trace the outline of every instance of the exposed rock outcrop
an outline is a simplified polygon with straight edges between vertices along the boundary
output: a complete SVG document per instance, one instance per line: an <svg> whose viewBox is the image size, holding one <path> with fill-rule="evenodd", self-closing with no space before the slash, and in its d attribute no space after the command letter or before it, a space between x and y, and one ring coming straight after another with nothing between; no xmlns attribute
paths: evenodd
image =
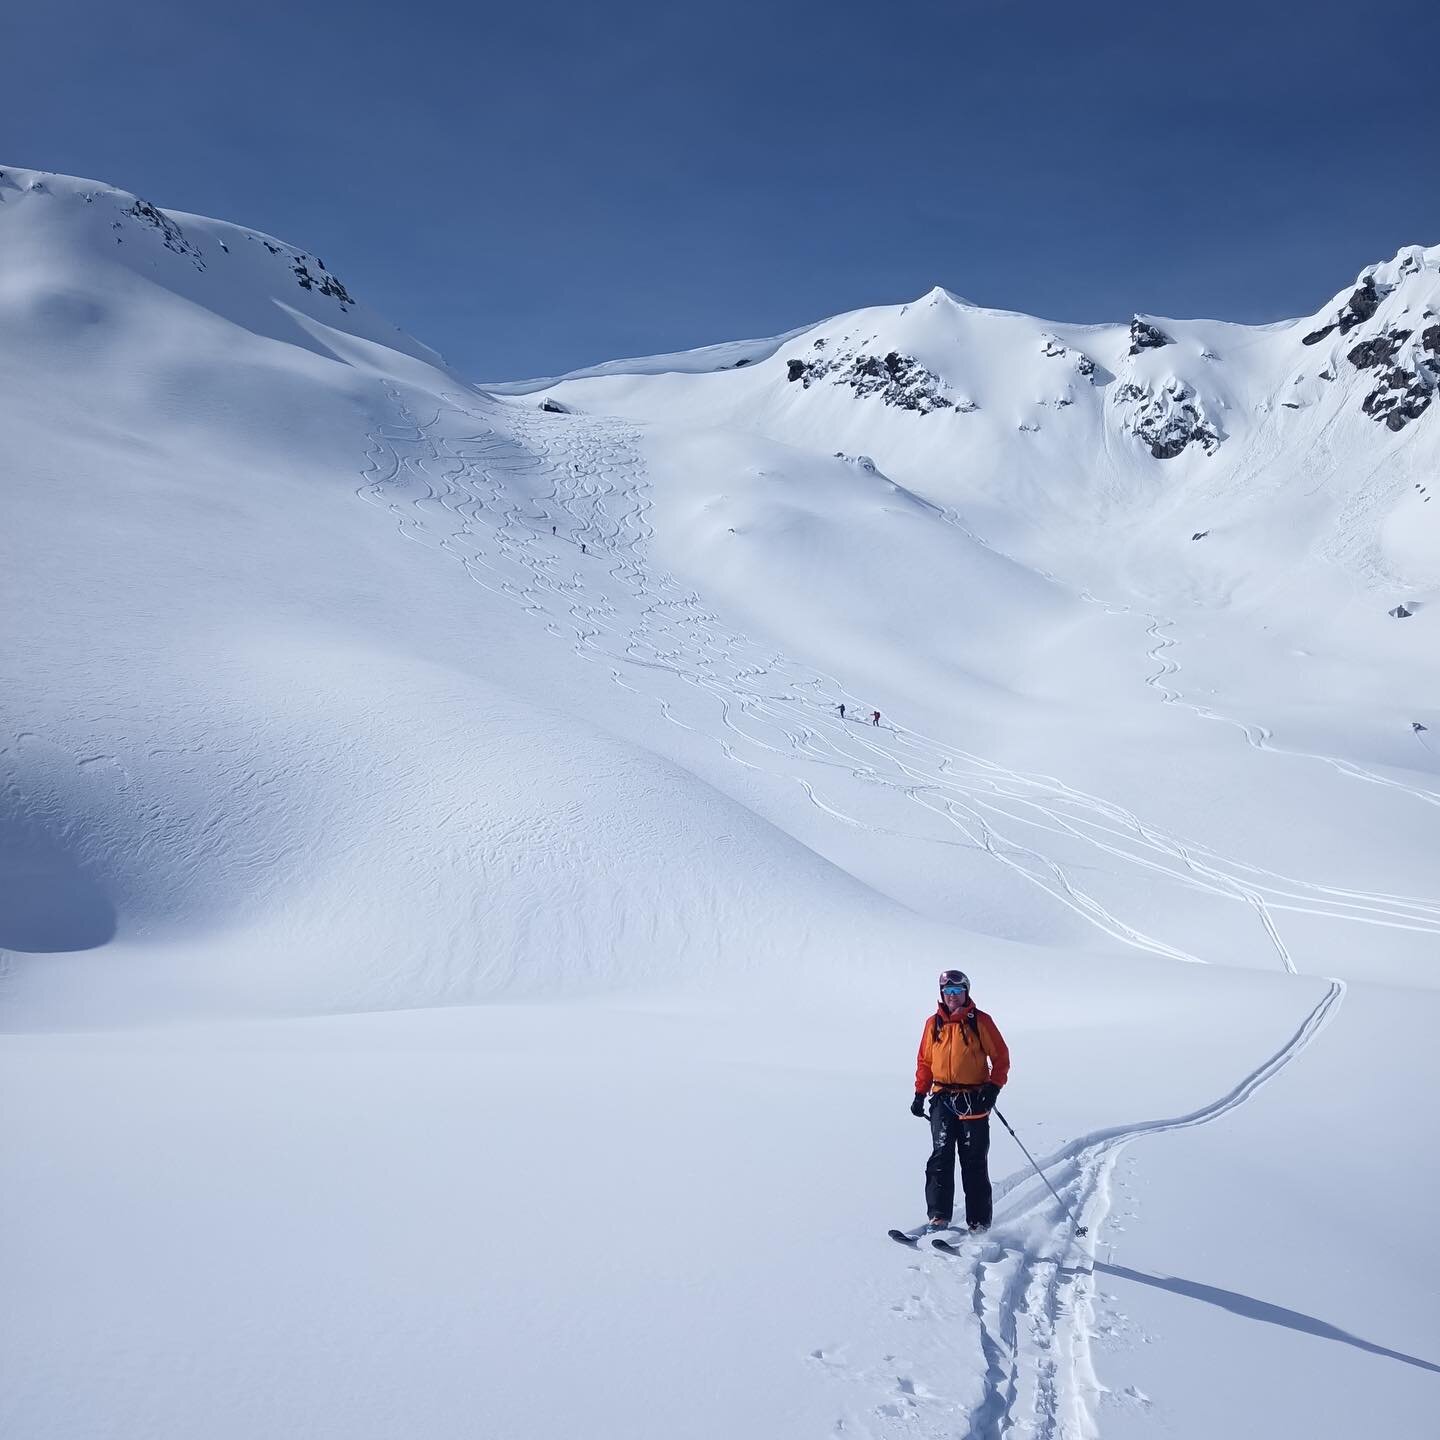
<svg viewBox="0 0 1440 1440"><path fill-rule="evenodd" d="M181 227L166 214L142 199L136 198L133 204L121 213L152 226L160 233L164 247L174 253L188 257L198 270L205 270L205 263L202 251L186 237Z"/></svg>
<svg viewBox="0 0 1440 1440"><path fill-rule="evenodd" d="M1364 412L1393 431L1399 431L1429 408L1440 385L1440 324L1430 324L1417 337L1411 329L1389 329L1352 347L1345 358L1358 369L1374 371L1375 384L1361 403Z"/></svg>
<svg viewBox="0 0 1440 1440"><path fill-rule="evenodd" d="M1327 325L1304 336L1302 342L1306 345L1316 344L1335 331L1345 335L1374 315L1383 297L1372 275L1364 275L1356 289L1341 308L1335 319Z"/></svg>
<svg viewBox="0 0 1440 1440"><path fill-rule="evenodd" d="M308 268L305 255L294 255L292 259L294 272L301 287L338 300L343 311L355 303L343 284L335 277L326 272L322 262L317 259L316 264L320 272L318 276L312 275Z"/></svg>
<svg viewBox="0 0 1440 1440"><path fill-rule="evenodd" d="M1145 350L1162 348L1174 343L1172 338L1157 327L1142 319L1138 315L1133 317L1130 326L1130 338L1129 355L1134 356Z"/></svg>
<svg viewBox="0 0 1440 1440"><path fill-rule="evenodd" d="M890 351L882 357L859 351L844 350L829 357L822 355L810 360L792 358L787 360L787 379L791 382L799 381L805 390L826 377L834 384L847 385L861 397L876 396L885 404L925 414L944 409L974 409L973 404L957 405L956 399L947 394L945 381L913 357ZM823 351L824 340L815 341L814 348Z"/></svg>
<svg viewBox="0 0 1440 1440"><path fill-rule="evenodd" d="M1214 453L1220 442L1219 433L1206 416L1198 394L1172 375L1153 390L1130 381L1121 385L1114 391L1113 404L1127 408L1122 421L1123 428L1146 444L1155 459L1175 459L1190 445L1197 444L1207 453Z"/></svg>
<svg viewBox="0 0 1440 1440"><path fill-rule="evenodd" d="M172 216L142 198L105 188L70 194L87 205L99 205L110 213L109 228L117 245L125 245L128 240L145 243L157 235L164 249L190 262L197 271L207 271L207 251ZM298 287L336 300L344 312L357 303L341 281L326 269L324 262L253 232L241 232L288 266ZM52 192L37 179L28 188L31 193L51 196ZM0 188L17 188L4 171L0 169ZM224 255L231 253L223 239L212 237Z"/></svg>
<svg viewBox="0 0 1440 1440"><path fill-rule="evenodd" d="M1082 352L1074 350L1060 342L1057 337L1046 335L1041 353L1045 358L1068 358L1079 375L1092 380L1096 371L1096 363L1091 357Z"/></svg>

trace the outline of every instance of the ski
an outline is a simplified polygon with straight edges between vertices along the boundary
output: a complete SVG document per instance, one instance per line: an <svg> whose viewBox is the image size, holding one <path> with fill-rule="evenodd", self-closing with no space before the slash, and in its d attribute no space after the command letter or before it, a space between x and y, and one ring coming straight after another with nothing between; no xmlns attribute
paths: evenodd
<svg viewBox="0 0 1440 1440"><path fill-rule="evenodd" d="M947 1233L960 1233L952 1227L934 1228L927 1224L910 1231L891 1229L886 1232L890 1239L914 1249L921 1249L920 1241L926 1237ZM948 1243L940 1240L932 1240L932 1244L937 1248L951 1248Z"/></svg>
<svg viewBox="0 0 1440 1440"><path fill-rule="evenodd" d="M960 1246L943 1239L937 1239L932 1242L932 1248L943 1252L952 1256L961 1256L963 1253Z"/></svg>

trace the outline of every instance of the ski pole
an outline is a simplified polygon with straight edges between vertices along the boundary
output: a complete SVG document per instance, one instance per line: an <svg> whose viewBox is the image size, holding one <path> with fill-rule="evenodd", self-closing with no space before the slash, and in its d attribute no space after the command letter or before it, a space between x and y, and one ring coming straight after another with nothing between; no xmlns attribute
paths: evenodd
<svg viewBox="0 0 1440 1440"><path fill-rule="evenodd" d="M1078 1238L1087 1235L1088 1227L1079 1224L1071 1209L1060 1196L1019 1137L998 1108L993 1108L993 1112L1016 1141L1036 1172L1044 1182L1063 1211L1076 1227L1075 1233Z"/></svg>

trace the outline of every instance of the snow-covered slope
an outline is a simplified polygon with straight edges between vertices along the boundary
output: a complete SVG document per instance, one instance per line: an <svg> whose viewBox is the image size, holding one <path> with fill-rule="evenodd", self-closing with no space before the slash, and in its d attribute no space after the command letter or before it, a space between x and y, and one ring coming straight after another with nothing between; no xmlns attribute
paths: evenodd
<svg viewBox="0 0 1440 1440"><path fill-rule="evenodd" d="M985 522L987 538L1079 565L1072 526L1125 525L1137 530L1125 559L1159 590L1176 565L1171 555L1198 530L1218 540L1256 523L1302 530L1295 542L1318 546L1400 591L1429 592L1440 582L1440 519L1411 491L1434 471L1438 442L1433 423L1421 425L1440 380L1440 249L1412 247L1373 267L1309 318L1260 327L1136 316L1127 324L1076 327L973 306L938 288L912 304L856 311L775 341L754 343L752 363L701 363L712 351L580 371L543 391L555 401L651 421L728 425L812 448L867 451L897 482ZM1217 567L1213 546L1184 558L1183 569ZM1263 589L1266 579L1245 567L1223 578ZM1294 543L1271 560L1272 567L1290 561Z"/></svg>
<svg viewBox="0 0 1440 1440"><path fill-rule="evenodd" d="M756 939L738 967L762 969L771 950L804 963L791 931L791 866L817 879L858 944L895 909L613 725L572 680L573 657L510 605L453 612L453 579L416 548L395 544L370 506L374 458L408 413L396 387L407 382L485 406L423 350L339 296L297 284L298 252L231 226L165 216L102 186L5 173L7 442L14 464L9 590L12 732L5 754L10 903L0 940L45 961L12 961L12 1015L44 993L56 1019L165 1012L217 991L222 1009L358 1009L538 991L579 976L605 988L689 968L714 951L716 897L744 892L755 909ZM558 474L521 440L501 440L529 483ZM396 888L438 903L397 907ZM602 953L587 918L604 913Z"/></svg>
<svg viewBox="0 0 1440 1440"><path fill-rule="evenodd" d="M1440 251L1404 250L1302 321L1260 328L1150 317L1099 328L976 309L944 291L773 339L603 366L559 381L476 388L367 309L316 256L237 226L163 211L106 185L10 169L0 172L0 383L6 524L0 688L0 920L6 1067L6 1265L0 1429L30 1436L865 1435L1211 1433L1241 1410L1255 1433L1415 1432L1440 1347L1424 1277L1438 1261L1425 1218L1436 1167L1385 1114L1435 1086L1438 768L1435 324ZM902 1108L937 967L965 965L1017 1057L1006 1109L1092 1237L1083 1245L1006 1136L996 1134L997 1225L962 1261L896 1251L881 1232L918 1209L924 1135ZM1317 1282L1338 1215L1364 1228L1366 1261ZM1245 1378L1221 1397L1186 1360L1201 1349Z"/></svg>

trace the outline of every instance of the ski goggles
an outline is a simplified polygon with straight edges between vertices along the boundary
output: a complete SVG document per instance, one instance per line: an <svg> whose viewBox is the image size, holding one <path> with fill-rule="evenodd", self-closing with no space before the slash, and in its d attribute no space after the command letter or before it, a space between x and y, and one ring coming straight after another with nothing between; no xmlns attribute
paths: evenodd
<svg viewBox="0 0 1440 1440"><path fill-rule="evenodd" d="M939 980L941 994L948 995L967 994L969 990L969 979L963 972L956 970L950 970L941 973Z"/></svg>

